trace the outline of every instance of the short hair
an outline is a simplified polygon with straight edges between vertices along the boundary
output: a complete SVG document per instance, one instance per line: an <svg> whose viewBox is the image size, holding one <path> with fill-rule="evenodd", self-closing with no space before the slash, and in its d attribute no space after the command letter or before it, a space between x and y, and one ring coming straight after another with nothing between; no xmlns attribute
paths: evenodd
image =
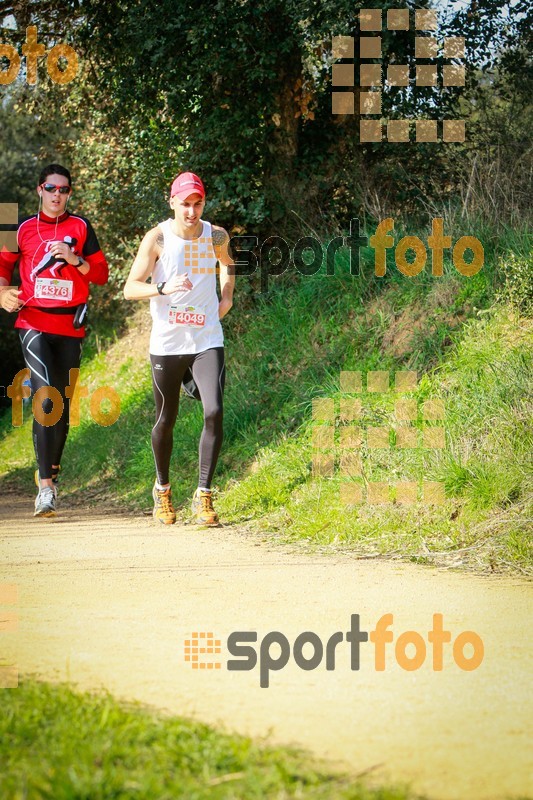
<svg viewBox="0 0 533 800"><path fill-rule="evenodd" d="M71 175L70 171L66 168L58 164L49 164L41 170L39 177L38 184L40 185L46 182L47 177L52 174L58 174L63 176L68 179L69 186L71 186Z"/></svg>

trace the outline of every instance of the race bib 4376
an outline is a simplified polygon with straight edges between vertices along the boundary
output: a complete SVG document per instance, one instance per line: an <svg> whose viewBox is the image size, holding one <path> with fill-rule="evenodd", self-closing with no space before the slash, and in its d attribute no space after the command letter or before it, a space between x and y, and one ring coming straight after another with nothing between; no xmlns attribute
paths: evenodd
<svg viewBox="0 0 533 800"><path fill-rule="evenodd" d="M65 302L71 302L73 294L73 281L48 278L37 278L35 282L35 290L34 295L36 298L53 299Z"/></svg>

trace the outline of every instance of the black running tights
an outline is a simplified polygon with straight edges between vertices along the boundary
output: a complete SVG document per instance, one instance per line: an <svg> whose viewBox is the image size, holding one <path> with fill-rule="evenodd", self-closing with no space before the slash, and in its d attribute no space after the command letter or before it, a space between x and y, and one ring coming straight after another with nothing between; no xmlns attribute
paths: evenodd
<svg viewBox="0 0 533 800"><path fill-rule="evenodd" d="M173 443L173 430L178 414L180 390L185 371L189 366L200 393L204 414L204 425L199 444L199 487L210 488L223 438L223 395L225 375L224 347L209 349L198 354L180 355L150 355L154 395L156 408L156 422L152 431L152 447L154 455L158 483L164 485L169 483L169 469Z"/></svg>
<svg viewBox="0 0 533 800"><path fill-rule="evenodd" d="M63 410L59 419L52 425L41 425L34 416L33 425L33 442L41 479L50 479L52 475L52 465L59 465L69 430L69 402L64 392L69 383L69 370L80 366L82 338L45 333L31 329L19 331L24 360L30 371L32 396L41 387L53 387L59 391L63 402ZM42 410L46 415L52 411L53 403L50 398L42 402Z"/></svg>

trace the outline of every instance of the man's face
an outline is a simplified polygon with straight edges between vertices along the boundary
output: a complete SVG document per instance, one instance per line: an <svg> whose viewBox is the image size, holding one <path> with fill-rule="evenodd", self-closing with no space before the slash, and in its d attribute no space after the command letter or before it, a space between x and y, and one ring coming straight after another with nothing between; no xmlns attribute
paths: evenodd
<svg viewBox="0 0 533 800"><path fill-rule="evenodd" d="M56 174L51 174L47 176L43 185L37 187L37 191L41 194L42 202L42 211L49 216L54 217L60 216L65 210L70 193L61 194L58 188L54 188L53 191L47 191L44 186L65 187L69 187L68 179L65 176Z"/></svg>
<svg viewBox="0 0 533 800"><path fill-rule="evenodd" d="M170 203L171 207L174 211L176 219L182 223L187 228L192 228L197 224L201 217L205 204L205 198L197 193L193 193L185 199L180 199L177 195L170 199Z"/></svg>

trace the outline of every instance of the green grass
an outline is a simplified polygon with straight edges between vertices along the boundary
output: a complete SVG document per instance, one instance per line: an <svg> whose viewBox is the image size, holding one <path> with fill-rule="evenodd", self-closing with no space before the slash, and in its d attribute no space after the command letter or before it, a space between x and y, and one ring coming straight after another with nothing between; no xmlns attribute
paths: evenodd
<svg viewBox="0 0 533 800"><path fill-rule="evenodd" d="M531 514L530 484L532 335L530 318L521 316L528 290L523 280L528 241L522 233L475 227L470 231L484 242L486 264L474 278L462 277L447 260L443 278L432 277L428 269L410 280L389 263L385 278L373 275L373 250L364 249L362 275L351 276L346 252L339 253L334 276L297 277L293 271L272 280L268 296L249 295L246 279L238 279L235 307L225 323L227 370L225 410L225 441L216 476L220 491L218 506L226 521L238 523L254 520L280 538L326 546L351 547L366 553L397 555L420 561L439 560L486 569L531 569L531 554L525 526ZM445 400L446 451L363 450L362 489L368 480L396 481L422 478L445 483L445 505L346 506L339 502L339 469L333 477L314 477L312 471L312 400L327 396L339 403L341 370L417 370L420 384L412 396L420 403L435 396ZM88 400L82 400L82 425L71 430L63 461L63 503L94 498L135 508L150 507L154 469L149 437L154 415L147 355L135 339L136 316L127 337L114 343L104 354L91 349L82 369L82 382L92 391L108 383L121 394L120 420L110 428L98 427L88 416ZM171 472L174 498L185 507L197 481L197 448L202 425L201 405L184 397L175 431ZM6 464L2 484L20 489L30 484L33 462L29 424L13 431L6 416L0 422L0 463ZM364 394L364 425L394 427L394 392L383 395Z"/></svg>
<svg viewBox="0 0 533 800"><path fill-rule="evenodd" d="M294 750L255 745L249 738L216 731L208 726L177 717L164 717L138 705L120 704L107 693L93 694L75 692L68 686L25 680L17 690L4 690L0 720L0 797L4 800L160 800L219 798L229 800L302 798L352 800L407 800L415 796L402 789L365 789L362 783L341 775L333 775L305 753Z"/></svg>
<svg viewBox="0 0 533 800"><path fill-rule="evenodd" d="M367 481L407 481L421 475L425 480L442 482L447 493L443 505L431 506L421 502L411 505L345 505L339 502L342 479L338 471L331 477L313 476L312 430L318 426L308 417L295 436L275 447L265 448L256 459L253 473L227 490L220 505L227 518L235 521L272 512L260 523L288 541L304 540L315 545L351 547L369 553L407 557L428 562L435 553L454 558L455 563L493 569L499 565L527 571L533 565L529 527L532 514L533 384L532 324L502 311L466 323L459 339L442 365L425 374L415 392L398 396L416 398L419 410L426 399L440 398L444 401L446 450L370 450L362 448L362 479L355 478L364 490ZM394 406L395 392L375 396L364 391L362 424L395 428ZM338 383L323 394L338 404L350 396L340 392ZM337 415L336 444L339 458L339 423ZM420 413L415 428L424 428Z"/></svg>

